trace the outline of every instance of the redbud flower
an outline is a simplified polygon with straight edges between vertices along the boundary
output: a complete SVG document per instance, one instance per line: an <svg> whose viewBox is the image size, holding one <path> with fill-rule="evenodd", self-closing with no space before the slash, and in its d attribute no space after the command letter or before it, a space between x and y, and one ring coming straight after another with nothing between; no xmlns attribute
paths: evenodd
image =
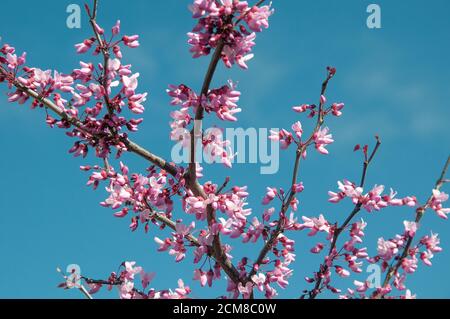
<svg viewBox="0 0 450 319"><path fill-rule="evenodd" d="M293 132L294 131L296 136L300 139L301 139L303 131L301 123L298 121L296 122L292 125Z"/></svg>
<svg viewBox="0 0 450 319"><path fill-rule="evenodd" d="M311 106L307 104L304 104L300 106L296 106L292 107L293 110L298 113L302 113L311 108L312 108Z"/></svg>
<svg viewBox="0 0 450 319"><path fill-rule="evenodd" d="M207 284L208 279L206 273L199 269L196 269L194 272L194 276L193 280L199 280L202 288L203 287Z"/></svg>
<svg viewBox="0 0 450 319"><path fill-rule="evenodd" d="M311 253L317 254L321 252L325 246L323 243L318 243L317 245L310 249Z"/></svg>
<svg viewBox="0 0 450 319"><path fill-rule="evenodd" d="M378 239L378 244L377 248L379 256L386 261L389 261L392 257L398 253L398 251L397 244L389 240L385 241L382 237Z"/></svg>
<svg viewBox="0 0 450 319"><path fill-rule="evenodd" d="M331 134L329 134L329 129L326 127L318 130L314 135L314 140L316 149L322 154L327 154L329 153L327 149L325 149L325 146L334 142L334 141Z"/></svg>
<svg viewBox="0 0 450 319"><path fill-rule="evenodd" d="M348 277L350 276L350 272L342 267L338 266L335 266L336 273L341 277Z"/></svg>
<svg viewBox="0 0 450 319"><path fill-rule="evenodd" d="M138 35L126 36L127 35L123 36L122 41L125 43L123 44L131 48L135 48L139 46L139 40L138 42L139 37Z"/></svg>
<svg viewBox="0 0 450 319"><path fill-rule="evenodd" d="M277 190L278 189L274 188L267 187L266 190L266 194L264 198L263 199L262 204L265 205L269 204L276 196L277 194Z"/></svg>
<svg viewBox="0 0 450 319"><path fill-rule="evenodd" d="M80 43L75 45L76 50L77 48L77 53L81 54L87 52L92 46L94 42L92 39L87 39Z"/></svg>
<svg viewBox="0 0 450 319"><path fill-rule="evenodd" d="M344 107L344 103L334 103L331 108L332 112L333 115L338 117L342 115L342 113L341 111Z"/></svg>
<svg viewBox="0 0 450 319"><path fill-rule="evenodd" d="M410 237L414 237L415 234L418 228L418 227L417 223L409 221L403 221L405 228L405 233Z"/></svg>
<svg viewBox="0 0 450 319"><path fill-rule="evenodd" d="M117 20L116 24L113 26L112 30L112 34L115 35L119 34L120 32L120 20Z"/></svg>
<svg viewBox="0 0 450 319"><path fill-rule="evenodd" d="M433 195L430 206L437 214L440 217L444 219L448 219L448 216L447 216L450 212L450 208L443 208L442 203L448 200L449 196L449 195L436 189L433 190Z"/></svg>

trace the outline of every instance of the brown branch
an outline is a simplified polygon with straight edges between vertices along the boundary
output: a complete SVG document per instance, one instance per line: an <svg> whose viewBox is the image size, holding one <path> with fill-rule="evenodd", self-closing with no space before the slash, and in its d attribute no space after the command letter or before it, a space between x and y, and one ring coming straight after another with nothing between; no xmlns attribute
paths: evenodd
<svg viewBox="0 0 450 319"><path fill-rule="evenodd" d="M154 211L154 209L150 206L146 200L145 201L145 206L149 209L152 214L149 217L157 220L161 222L173 230L176 231L176 223L172 220L167 217L163 214ZM198 247L200 244L197 238L190 233L189 233L184 236L185 240L186 239L193 245Z"/></svg>
<svg viewBox="0 0 450 319"><path fill-rule="evenodd" d="M384 288L386 288L392 278L398 271L401 265L403 260L408 256L409 250L411 246L415 236L409 236L406 244L397 262L389 268L382 286ZM450 156L449 156L442 170L439 178L435 184L435 189L439 191L446 182L445 176L446 178L447 171L450 165ZM433 199L433 194L428 199L425 204L416 209L416 213L415 222L419 223L423 216L425 212L429 207ZM375 293L374 296L375 299L383 298L383 295L379 293Z"/></svg>
<svg viewBox="0 0 450 319"><path fill-rule="evenodd" d="M46 98L43 98L39 93L20 84L17 80L13 80L12 83L16 88L30 97L33 98L41 103L61 118L77 128L81 132L86 135L97 138L103 138L101 136L90 133L88 129L85 128L82 122L78 119L69 115L65 112L52 101ZM168 162L162 158L152 153L136 143L129 139L124 139L120 140L127 146L128 151L132 152L149 161L160 168L163 169L173 176L177 176L178 170L176 165ZM0 73L7 77L9 73L0 66Z"/></svg>
<svg viewBox="0 0 450 319"><path fill-rule="evenodd" d="M317 122L315 128L306 142L298 146L296 153L289 196L283 201L280 214L280 217L277 222L277 227L271 234L269 238L262 248L254 264L254 266L246 278L246 282L251 281L251 277L256 274L257 270L269 252L274 246L279 235L284 231L285 224L285 215L292 200L296 197L296 193L292 190L297 181L299 168L302 155L308 146L312 144L315 135L323 124L324 120L323 107L325 106L320 101ZM328 72L328 76L322 84L321 91L321 95L325 94L329 81L335 75Z"/></svg>
<svg viewBox="0 0 450 319"><path fill-rule="evenodd" d="M115 279L114 281L98 279L93 279L82 276L81 275L81 279L82 279L88 284L94 284L105 285L118 286L123 284L124 282L123 280L119 279ZM132 288L132 290L133 292L138 294L145 298L147 297L147 294L144 292L136 288ZM90 294L86 291L85 289L86 293ZM92 297L89 299L93 299Z"/></svg>
<svg viewBox="0 0 450 319"><path fill-rule="evenodd" d="M333 238L328 252L328 256L331 256L336 247L339 237L353 219L360 211L362 207L362 203L358 202L352 211L340 227L335 229L333 234ZM377 135L376 140L376 144L369 158L364 160L360 185L359 186L363 188L364 186L368 168L373 159L382 143ZM326 264L322 264L318 273L314 289L309 292L309 299L315 299L321 291L321 286L323 277L319 275L327 272L329 268Z"/></svg>
<svg viewBox="0 0 450 319"><path fill-rule="evenodd" d="M223 183L217 190L215 193L217 195L218 195L225 189L228 184L230 180L229 176L228 178L227 176L225 180Z"/></svg>
<svg viewBox="0 0 450 319"><path fill-rule="evenodd" d="M87 136L98 138L105 137L93 134L88 131L80 120L67 114L51 101L35 91L20 84L17 80L13 79L13 83L16 88L31 97L35 99L47 107L61 118L77 128L81 132ZM92 14L87 6L87 12L89 16L91 25L104 59L103 68L103 73L101 77L101 83L105 90L105 102L107 106L109 114L113 115L114 111L107 94L108 79L107 72L110 55L109 50L106 43L96 29L96 22L98 7L98 0L94 0ZM173 176L176 176L179 170L177 166L152 153L128 138L120 138L120 141L125 144L127 150L138 155L164 170ZM207 195L197 180L196 175L195 148L195 136L201 136L201 131L197 133L195 125L191 133L191 160L189 166L189 176L186 176L187 188L191 190L195 196L200 196L206 199ZM238 271L231 262L223 250L219 235L215 235L213 240L212 251L213 256L233 282L237 284L240 280ZM225 45L223 39L220 39L213 55L204 79L200 95L200 99L207 95L214 74L222 54L223 49ZM165 216L155 213L154 218L165 224L170 228L175 229L176 224ZM210 204L206 208L207 214L207 221L210 228L215 221L215 211ZM196 111L195 120L202 121L204 114L204 110L200 102ZM192 243L197 246L199 245L198 240L190 234L187 239ZM0 73L8 77L9 73L0 66ZM114 131L106 137L113 138L118 134ZM260 4L265 0L260 0L256 5ZM106 162L106 166L110 166Z"/></svg>

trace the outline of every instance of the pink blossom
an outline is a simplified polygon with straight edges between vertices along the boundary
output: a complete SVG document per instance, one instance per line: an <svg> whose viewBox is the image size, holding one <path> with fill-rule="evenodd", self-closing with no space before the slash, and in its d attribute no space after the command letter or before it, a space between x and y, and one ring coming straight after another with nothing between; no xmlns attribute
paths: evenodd
<svg viewBox="0 0 450 319"><path fill-rule="evenodd" d="M287 149L292 142L293 142L293 138L292 134L284 129L283 129L279 131L270 130L271 135L269 137L270 140L275 141L279 141L281 149Z"/></svg>
<svg viewBox="0 0 450 319"><path fill-rule="evenodd" d="M191 291L191 290L187 285L186 287L182 279L179 279L178 282L178 288L175 289L175 291L180 297L184 297L188 295Z"/></svg>
<svg viewBox="0 0 450 319"><path fill-rule="evenodd" d="M237 107L237 103L241 94L240 92L235 89L236 85L230 80L228 84L218 89L210 90L207 96L207 103L204 103L205 110L208 112L215 112L218 118L222 120L233 121L237 121L237 118L233 115L242 111Z"/></svg>
<svg viewBox="0 0 450 319"><path fill-rule="evenodd" d="M325 246L323 243L318 243L317 245L313 247L310 251L311 251L311 253L317 254L321 252Z"/></svg>
<svg viewBox="0 0 450 319"><path fill-rule="evenodd" d="M170 246L171 248L172 243L170 239L162 240L157 237L154 237L155 242L159 245L158 251L166 251Z"/></svg>
<svg viewBox="0 0 450 319"><path fill-rule="evenodd" d="M292 129L295 133L296 136L300 139L301 139L303 131L301 123L298 121L296 122L292 125Z"/></svg>
<svg viewBox="0 0 450 319"><path fill-rule="evenodd" d="M123 36L122 40L124 44L125 45L131 48L135 48L139 46L140 45L138 40L139 38L139 36L138 35L128 36L124 35L126 36Z"/></svg>
<svg viewBox="0 0 450 319"><path fill-rule="evenodd" d="M430 208L434 210L437 214L440 217L444 219L448 219L448 216L447 216L450 212L450 208L443 208L442 203L447 201L449 197L449 195L436 189L433 189L433 194L432 199L430 204Z"/></svg>
<svg viewBox="0 0 450 319"><path fill-rule="evenodd" d="M299 193L303 192L304 188L303 182L299 182L301 183L294 184L292 190L294 191L292 192Z"/></svg>
<svg viewBox="0 0 450 319"><path fill-rule="evenodd" d="M406 273L414 273L416 270L418 266L416 257L414 256L411 257L413 258L406 258L402 259L401 265L403 269Z"/></svg>
<svg viewBox="0 0 450 319"><path fill-rule="evenodd" d="M205 14L209 14L213 13L214 14L218 12L218 9L214 0L194 0L193 4L189 5L189 9L190 9L193 15L193 18L199 18L205 15Z"/></svg>
<svg viewBox="0 0 450 319"><path fill-rule="evenodd" d="M261 32L263 27L267 29L269 25L268 20L269 17L273 14L274 10L272 9L271 8L271 4L267 5L261 7L253 6L250 10L246 11L245 21L246 21L250 29L256 32Z"/></svg>
<svg viewBox="0 0 450 319"><path fill-rule="evenodd" d="M379 256L386 261L390 260L390 259L398 253L398 249L397 244L389 240L385 241L382 237L378 239L378 244L377 248Z"/></svg>
<svg viewBox="0 0 450 319"><path fill-rule="evenodd" d="M418 224L414 222L408 221L403 221L405 228L405 233L410 237L414 237L416 232L418 228Z"/></svg>
<svg viewBox="0 0 450 319"><path fill-rule="evenodd" d="M369 284L366 280L366 282L362 282L355 280L354 280L353 284L357 287L356 290L357 291L361 293L364 293L369 288Z"/></svg>
<svg viewBox="0 0 450 319"><path fill-rule="evenodd" d="M276 188L267 187L266 189L266 193L262 201L263 206L264 205L267 205L276 197L278 192Z"/></svg>
<svg viewBox="0 0 450 319"><path fill-rule="evenodd" d="M204 272L200 269L196 269L194 272L194 276L193 280L199 280L202 287L204 287L207 283L208 279L206 273Z"/></svg>
<svg viewBox="0 0 450 319"><path fill-rule="evenodd" d="M425 251L420 254L420 259L428 266L432 266L432 264L431 260L434 256L432 252L430 251Z"/></svg>
<svg viewBox="0 0 450 319"><path fill-rule="evenodd" d="M302 113L306 111L307 110L312 108L313 107L307 104L304 104L299 106L295 106L292 108L295 112L300 113Z"/></svg>
<svg viewBox="0 0 450 319"><path fill-rule="evenodd" d="M136 266L136 262L134 261L126 261L125 263L124 261L125 273L125 278L129 280L133 280L135 275L141 272L142 271L142 267L140 267Z"/></svg>
<svg viewBox="0 0 450 319"><path fill-rule="evenodd" d="M272 208L266 209L264 211L263 216L263 220L267 222L268 222L275 211L275 208L271 207Z"/></svg>
<svg viewBox="0 0 450 319"><path fill-rule="evenodd" d="M330 225L323 215L321 214L320 213L319 218L310 218L303 216L302 218L304 222L305 223L300 225L300 229L302 229L307 228L311 230L308 236L313 236L318 232L324 232L329 233L330 231Z"/></svg>
<svg viewBox="0 0 450 319"><path fill-rule="evenodd" d="M261 235L264 229L264 224L260 223L258 219L255 217L253 217L252 221L249 228L247 232L242 235L243 237L243 242L245 243L250 241L255 242L256 242Z"/></svg>
<svg viewBox="0 0 450 319"><path fill-rule="evenodd" d="M113 26L112 31L112 35L115 36L113 35L118 35L120 32L120 20L117 20L116 24Z"/></svg>
<svg viewBox="0 0 450 319"><path fill-rule="evenodd" d="M230 143L232 142L223 139L223 135L222 130L218 129L211 129L206 132L203 136L203 142L202 140L204 155L208 157L211 162L218 162L229 168L233 167L232 166L232 161L236 154L231 153Z"/></svg>
<svg viewBox="0 0 450 319"><path fill-rule="evenodd" d="M245 286L241 283L238 284L238 289L241 294L242 294L244 299L249 299L253 291L253 286L252 282L247 282L245 285Z"/></svg>
<svg viewBox="0 0 450 319"><path fill-rule="evenodd" d="M344 103L334 103L331 108L332 112L333 115L338 117L342 115L342 113L341 111L344 107Z"/></svg>
<svg viewBox="0 0 450 319"><path fill-rule="evenodd" d="M87 52L92 46L94 42L92 39L87 39L80 43L75 45L76 50L77 48L77 53L80 54Z"/></svg>
<svg viewBox="0 0 450 319"><path fill-rule="evenodd" d="M144 289L147 288L148 284L152 281L156 274L157 273L152 272L150 273L146 273L143 269L140 273L142 286Z"/></svg>
<svg viewBox="0 0 450 319"><path fill-rule="evenodd" d="M252 33L245 36L239 37L235 37L233 45L226 45L223 50L222 59L227 67L231 68L234 63L238 64L242 69L249 69L246 63L254 57L254 55L250 53L255 43L254 41L256 37L256 33Z"/></svg>
<svg viewBox="0 0 450 319"><path fill-rule="evenodd" d="M119 288L119 295L121 299L132 299L134 295L134 290L133 292L134 286L134 282L132 281L125 281Z"/></svg>
<svg viewBox="0 0 450 319"><path fill-rule="evenodd" d="M260 290L262 292L264 288L264 284L266 283L266 277L263 273L259 273L252 276L252 280L255 284L259 291Z"/></svg>
<svg viewBox="0 0 450 319"><path fill-rule="evenodd" d="M342 267L338 266L335 266L336 273L341 277L348 277L350 276L350 272Z"/></svg>
<svg viewBox="0 0 450 319"><path fill-rule="evenodd" d="M326 127L318 130L314 135L314 140L316 149L322 154L327 154L329 153L327 149L325 149L325 146L330 144L334 142L334 141L331 134L329 134L329 129Z"/></svg>
<svg viewBox="0 0 450 319"><path fill-rule="evenodd" d="M439 247L440 241L438 234L435 234L431 233L431 236L425 235L420 241L420 243L426 246L427 250L431 251L432 252L439 252L443 250L441 249L443 248Z"/></svg>
<svg viewBox="0 0 450 319"><path fill-rule="evenodd" d="M122 77L122 81L125 88L125 92L127 96L129 96L133 95L138 85L138 81L137 78L139 77L139 73L137 73L131 76L132 77L124 76Z"/></svg>

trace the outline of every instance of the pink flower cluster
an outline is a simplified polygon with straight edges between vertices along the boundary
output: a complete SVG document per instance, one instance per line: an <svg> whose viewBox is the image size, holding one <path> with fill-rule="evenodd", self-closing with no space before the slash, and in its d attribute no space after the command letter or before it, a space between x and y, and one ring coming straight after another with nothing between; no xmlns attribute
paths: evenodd
<svg viewBox="0 0 450 319"><path fill-rule="evenodd" d="M400 254L405 248L409 239L414 237L418 228L418 223L404 220L404 233L400 235L398 234L393 238L386 240L383 238L378 238L377 249L377 255L366 259L371 263L379 263L383 272L390 270L391 261L401 260L400 269L404 272L396 271L394 274L393 287L389 284L385 287L377 287L372 294L385 297L391 292L394 286L399 291L406 290L405 282L407 275L414 273L418 269L420 259L427 267L432 265L431 260L435 254L443 250L439 247L440 241L437 234L426 235L421 238L416 245L412 245L407 249L407 253L404 258L400 259ZM362 295L371 287L366 283L359 283L355 283L358 287L357 291ZM350 290L351 295L354 292Z"/></svg>
<svg viewBox="0 0 450 319"><path fill-rule="evenodd" d="M121 63L122 55L120 48L121 43L130 47L137 47L139 44L137 40L138 36L125 36L119 40L115 40L115 36L121 31L119 22L112 28L112 35L108 43L103 30L96 24L96 30L103 39L101 44L96 38L87 39L76 46L78 53L84 53L95 46L94 55L101 53L105 55L104 63L95 64L88 62L80 62L80 68L75 69L69 74L63 74L56 71L44 70L24 66L26 53L17 58L14 48L5 44L0 51L0 66L7 75L0 75L0 81L8 81L10 89L15 83L20 86L16 91L10 93L8 101L12 102L25 103L29 98L24 89L34 90L40 97L33 100L32 108L45 106L42 100L47 98L54 102L58 111L63 115L61 119L56 119L47 114L46 122L50 127L56 126L65 129L73 129L66 134L77 139L70 151L76 156L86 156L90 147L94 148L98 157L105 158L111 153L111 148L116 148L118 157L127 148L122 140L127 137L127 133L122 131L124 127L131 132L136 132L142 119L128 119L120 114L126 105L133 114L141 114L144 110L143 104L146 100L147 93L136 93L139 73L132 74L131 66Z"/></svg>
<svg viewBox="0 0 450 319"><path fill-rule="evenodd" d="M251 53L252 48L255 44L256 32L261 32L263 28L269 28L268 19L273 14L273 10L270 5L249 7L247 1L231 0L194 0L194 2L190 7L194 18L199 20L198 21L192 32L188 33L189 38L188 42L191 46L190 50L195 58L208 55L218 45L219 41L223 41L224 45L221 57L226 66L229 67L236 63L243 69L247 69L246 62L254 56ZM236 27L240 21L245 21L248 26L240 25L238 31ZM233 22L234 16L238 18Z"/></svg>
<svg viewBox="0 0 450 319"><path fill-rule="evenodd" d="M363 243L364 230L368 224L363 220L350 224L350 228L345 224L339 228L337 224L331 223L321 214L318 218L314 217L310 218L302 216L304 223L295 228L299 230L309 229L309 236L313 236L319 233L324 233L329 244L330 248L323 263L313 277L305 277L306 282L316 284L312 291L305 290L302 297L315 296L324 290L328 290L334 293L341 293L341 289L331 286L331 276L333 268L339 277L349 277L352 272L356 274L362 272L364 262L375 264L379 262L382 272L392 272L394 286L398 291L407 290L404 283L407 275L415 272L418 266L418 261L422 260L424 264L430 265L434 254L440 251L438 235L423 236L414 247L411 243L419 227L418 222L404 221L404 233L388 240L379 237L377 244L377 256L369 257L367 247L357 247ZM355 208L353 216L362 208L369 212L391 206L417 207L417 201L415 197L396 198L396 194L392 189L389 195L383 195L384 186L376 186L365 195L362 187L358 187L353 183L346 180L338 183L340 193L329 192L330 202L336 203L347 197L351 198ZM392 290L390 283L381 287L374 287L368 282L362 282L354 280L355 289L348 289L346 294L339 296L343 298L355 298L356 294L362 298L366 298L365 292L373 287L372 296L387 296ZM429 202L431 210L442 210L441 202L446 200L445 195L435 190ZM350 237L341 247L337 246L337 238L348 228ZM310 251L315 254L321 253L327 245L319 241ZM391 266L398 261L402 273ZM340 260L347 263L347 267L336 263ZM400 298L412 297L408 290L406 295ZM367 148L365 147L365 157L367 161ZM405 250L407 256L401 256ZM266 197L271 198L270 191Z"/></svg>
<svg viewBox="0 0 450 319"><path fill-rule="evenodd" d="M418 227L417 223L408 221L404 221L405 230L402 235L396 235L394 238L387 240L383 238L378 238L377 249L378 254L374 257L369 259L370 262L375 263L381 260L384 271L389 266L388 262L395 258L408 239L414 237ZM433 253L441 252L442 248L438 246L440 241L437 234L431 234L431 236L426 235L421 238L416 246L409 249L407 258L403 259L401 266L404 271L409 274L415 272L418 266L417 261L418 263L417 255L426 265L431 266L431 260L433 257Z"/></svg>
<svg viewBox="0 0 450 319"><path fill-rule="evenodd" d="M120 161L120 173L115 171L111 166L108 171L98 166L91 167L82 165L81 169L85 171L94 170L89 179L87 185L91 185L96 189L101 181L106 181L110 182L106 189L110 196L100 204L105 207L110 207L114 210L121 209L113 215L120 218L127 216L131 212L135 212L131 219L130 229L134 231L138 228L139 224L143 224L146 232L149 230L149 222L156 224L155 213L158 213L170 218L173 210L173 201L170 197L178 192L181 186L172 178L167 178L167 173L163 171L158 172L152 167L148 169L148 175L143 175L134 173L130 176L128 167ZM158 212L154 212L156 208Z"/></svg>
<svg viewBox="0 0 450 319"><path fill-rule="evenodd" d="M450 208L445 208L441 205L448 200L449 196L449 195L445 193L438 190L434 189L432 199L430 204L430 208L434 210L437 214L440 217L444 219L448 219L448 216L447 216L450 212Z"/></svg>
<svg viewBox="0 0 450 319"><path fill-rule="evenodd" d="M338 193L330 191L328 193L329 197L329 202L336 203L347 197L351 199L354 204L361 204L363 208L369 212L378 211L389 206L402 206L415 207L417 204L417 199L413 196L409 196L400 199L395 197L397 193L391 190L389 195L383 193L385 187L382 185L375 185L367 194L363 194L363 188L357 186L353 183L347 180L342 181L344 182L338 181L338 187L340 191Z"/></svg>
<svg viewBox="0 0 450 319"><path fill-rule="evenodd" d="M306 148L313 143L317 151L322 154L330 154L326 147L334 142L333 137L328 127L319 126L310 138L302 139L303 135L303 128L301 122L297 121L291 126L292 132L282 128L280 131L271 130L270 140L279 142L281 149L287 149L293 142L299 148L304 148L302 155L305 159L307 154ZM326 109L325 106L327 100L325 96L321 94L320 101L320 116L316 106L317 105L310 105L306 104L299 106L295 106L292 108L295 112L300 113L310 110L308 117L313 118L316 116L324 117L331 113L336 116L341 116L342 114L341 110L344 108L344 103L334 103ZM330 78L334 75L335 69L329 67L328 70Z"/></svg>
<svg viewBox="0 0 450 319"><path fill-rule="evenodd" d="M319 272L314 273L314 277L304 277L308 283L315 283L321 281L319 286L311 292L317 293L321 292L325 289L337 294L342 290L331 285L332 275L332 270L340 277L347 278L353 273L357 274L362 272L363 261L367 259L368 256L366 247L356 247L363 242L364 230L368 223L361 219L360 221L353 223L349 229L349 238L339 250L335 245L325 257L325 261L320 267ZM320 232L326 233L326 239L331 245L335 237L336 227L328 222L322 214L317 218L313 218L303 217L304 223L300 225L300 229L310 229L309 236L313 236ZM326 247L324 243L319 242L311 249L311 253L318 254ZM348 265L346 266L335 264L339 261ZM309 292L305 289L303 297Z"/></svg>
<svg viewBox="0 0 450 319"><path fill-rule="evenodd" d="M219 119L226 121L238 121L234 114L242 110L235 104L239 101L240 92L235 90L235 84L229 80L229 84L217 89L210 90L207 95L201 98L191 89L183 84L178 86L170 85L167 91L168 95L172 98L171 105L182 107L178 110L171 112L172 121L170 123L171 132L170 134L171 140L176 141L186 148L190 146L191 142L191 135L189 129L189 125L193 123L197 109L200 106L208 113L214 112ZM204 133L202 139L202 145L204 153L208 156L211 162L217 161L231 168L231 161L234 156L229 148L230 142L223 139L223 134L221 129L215 128Z"/></svg>

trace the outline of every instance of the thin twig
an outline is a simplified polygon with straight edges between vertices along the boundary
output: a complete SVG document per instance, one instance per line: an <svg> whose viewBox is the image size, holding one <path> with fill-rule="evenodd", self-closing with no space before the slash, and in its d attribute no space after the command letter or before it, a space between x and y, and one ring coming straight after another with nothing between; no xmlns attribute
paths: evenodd
<svg viewBox="0 0 450 319"><path fill-rule="evenodd" d="M217 190L215 193L217 195L218 195L225 189L228 184L230 180L230 177L226 177L225 181L223 183Z"/></svg>

